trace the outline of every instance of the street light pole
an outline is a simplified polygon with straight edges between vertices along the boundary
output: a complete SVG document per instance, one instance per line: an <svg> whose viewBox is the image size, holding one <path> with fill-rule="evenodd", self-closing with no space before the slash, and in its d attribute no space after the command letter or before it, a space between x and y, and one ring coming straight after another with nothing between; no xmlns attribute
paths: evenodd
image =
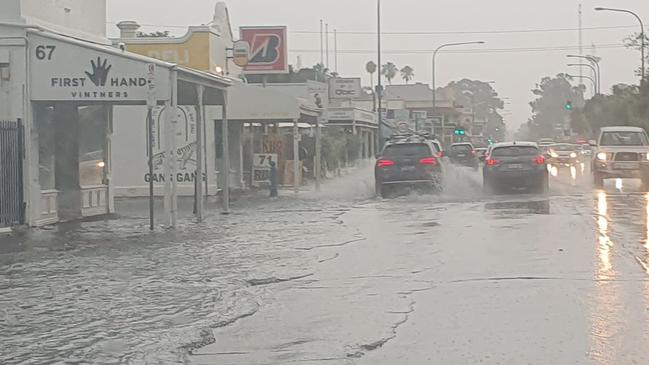
<svg viewBox="0 0 649 365"><path fill-rule="evenodd" d="M600 87L597 75L597 71L594 66L590 64L582 63L570 63L566 66L575 67L573 66L581 67L585 66L590 68L593 71L595 79L595 88L594 93L596 94L600 94Z"/></svg>
<svg viewBox="0 0 649 365"><path fill-rule="evenodd" d="M565 57L572 58L577 58L584 59L588 60L591 64L591 65L595 65L595 66L597 70L596 74L597 80L597 87L599 91L600 95L601 93L601 71L598 59L592 56L569 55L568 55Z"/></svg>
<svg viewBox="0 0 649 365"><path fill-rule="evenodd" d="M432 112L433 116L435 115L436 105L436 57L439 51L444 48L447 47L464 45L475 44L484 44L484 41L473 41L471 42L467 42L449 43L443 44L439 46L434 50L432 58ZM443 115L442 117L441 126L442 130L441 134L442 140L442 144L446 143L445 142L445 121Z"/></svg>
<svg viewBox="0 0 649 365"><path fill-rule="evenodd" d="M606 11L621 12L630 14L634 16L638 21L640 25L641 30L640 34L641 42L641 79L640 86L644 85L645 77L645 38L644 25L642 19L634 12L625 9L611 8L598 7L594 9L597 11Z"/></svg>
<svg viewBox="0 0 649 365"><path fill-rule="evenodd" d="M566 76L573 78L586 79L591 81L593 85L594 89L596 86L596 82L593 78L588 76L584 76L576 75L566 74Z"/></svg>

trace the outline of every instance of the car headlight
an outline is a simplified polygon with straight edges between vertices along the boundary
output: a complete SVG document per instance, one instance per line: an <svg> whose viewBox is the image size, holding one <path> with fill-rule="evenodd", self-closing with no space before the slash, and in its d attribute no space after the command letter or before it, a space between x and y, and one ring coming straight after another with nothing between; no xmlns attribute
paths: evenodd
<svg viewBox="0 0 649 365"><path fill-rule="evenodd" d="M576 158L577 156L578 155L574 152L573 151L570 155L571 158Z"/></svg>
<svg viewBox="0 0 649 365"><path fill-rule="evenodd" d="M597 157L598 160L602 161L606 161L608 156L607 157L607 153L603 152L599 152L596 157Z"/></svg>
<svg viewBox="0 0 649 365"><path fill-rule="evenodd" d="M103 161L100 161L99 163L98 161L96 165L98 165L96 166L101 168L105 167L105 162Z"/></svg>
<svg viewBox="0 0 649 365"><path fill-rule="evenodd" d="M550 153L549 153L551 157L556 158L560 156L554 151L550 151Z"/></svg>
<svg viewBox="0 0 649 365"><path fill-rule="evenodd" d="M649 153L646 154L646 159L649 160Z"/></svg>

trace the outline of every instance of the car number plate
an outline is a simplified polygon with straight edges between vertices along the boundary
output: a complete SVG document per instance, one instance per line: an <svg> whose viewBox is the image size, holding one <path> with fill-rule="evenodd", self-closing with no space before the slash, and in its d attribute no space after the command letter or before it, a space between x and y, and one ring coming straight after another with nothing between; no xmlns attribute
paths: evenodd
<svg viewBox="0 0 649 365"><path fill-rule="evenodd" d="M522 169L523 167L523 165L521 164L509 164L508 167L510 169Z"/></svg>
<svg viewBox="0 0 649 365"><path fill-rule="evenodd" d="M615 168L618 169L638 169L639 167L638 163L636 162L616 162L615 164Z"/></svg>
<svg viewBox="0 0 649 365"><path fill-rule="evenodd" d="M414 171L415 169L415 167L413 166L406 166L401 168L401 171L406 172Z"/></svg>
<svg viewBox="0 0 649 365"><path fill-rule="evenodd" d="M458 154L458 157L466 157L466 154Z"/></svg>

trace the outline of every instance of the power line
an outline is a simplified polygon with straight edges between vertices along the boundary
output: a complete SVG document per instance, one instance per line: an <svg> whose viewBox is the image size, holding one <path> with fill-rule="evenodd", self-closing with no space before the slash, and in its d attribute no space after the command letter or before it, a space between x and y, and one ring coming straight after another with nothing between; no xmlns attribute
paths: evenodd
<svg viewBox="0 0 649 365"><path fill-rule="evenodd" d="M382 32L382 34L389 35L438 35L461 34L473 35L488 34L499 34L522 33L535 33L558 32L567 32L578 31L580 28L546 28L542 29L524 29L502 30L463 31L410 31L388 32ZM609 26L587 27L582 28L582 30L605 30L638 28L634 25L620 25L616 26ZM364 31L339 31L338 34L357 35L376 35L376 32ZM303 30L294 30L289 33L302 34L315 34L318 32Z"/></svg>
<svg viewBox="0 0 649 365"><path fill-rule="evenodd" d="M410 31L388 32L381 32L385 35L440 35L463 34L469 35L492 34L530 33L565 32L578 31L578 28L541 28L537 29L524 29L502 30L457 31ZM617 25L615 26L584 27L583 30L602 30L625 29L636 29L637 25ZM153 24L147 23L138 24L145 27L159 27L166 28L187 29L188 25ZM376 35L376 32L368 31L338 31L338 34L353 35ZM289 30L289 33L296 34L315 34L319 35L320 31L298 30ZM119 22L109 21L108 20L107 24L115 25Z"/></svg>
<svg viewBox="0 0 649 365"><path fill-rule="evenodd" d="M571 51L578 50L580 46L549 46L545 47L523 47L501 48L482 49L478 48L466 49L457 49L442 51L439 53L456 54L475 54L498 53L526 53L537 52L560 51ZM435 50L429 49L413 49L391 50L383 50L383 53L397 55L420 54L430 54ZM358 49L347 49L337 51L342 54L374 54L376 50ZM596 46L601 49L615 49L626 48L626 46L619 44L601 44ZM291 49L290 51L294 53L314 53L319 52L319 50L311 49Z"/></svg>

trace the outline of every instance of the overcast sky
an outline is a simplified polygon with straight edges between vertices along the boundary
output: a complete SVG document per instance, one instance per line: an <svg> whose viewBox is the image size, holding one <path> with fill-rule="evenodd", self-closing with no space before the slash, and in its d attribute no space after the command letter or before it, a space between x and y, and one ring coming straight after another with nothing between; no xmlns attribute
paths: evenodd
<svg viewBox="0 0 649 365"><path fill-rule="evenodd" d="M452 0L383 0L383 31L388 32L413 32L438 34L385 34L383 62L392 61L400 67L409 65L415 69L415 81L427 83L431 81L431 50L442 43L484 40L487 44L452 48L455 52L439 53L437 65L437 86L444 85L451 81L464 78L494 81L496 90L503 96L512 99L507 108L511 113L505 120L512 129L529 118L531 111L528 104L532 97L530 90L544 76L570 71L578 75L578 68L568 68L566 54L578 52L578 33L575 29L578 25L578 3L583 4L583 36L584 52L602 56L602 90L609 90L611 85L622 82L629 83L637 82L634 72L640 61L639 52L621 48L623 39L640 28L637 21L629 14L593 11L597 5L635 10L649 26L649 1L645 0ZM363 67L368 60L375 60L376 38L373 34L344 34L344 32L374 32L376 28L376 0L227 0L235 35L239 26L260 25L286 25L289 29L290 62L295 64L299 55L305 67L320 61L319 24L320 18L340 32L338 36L338 72L344 76L362 76L365 83L370 83ZM172 0L108 0L108 21L133 20L146 25L142 30L169 30L176 35L184 34L183 26L203 24L211 21L215 0L176 1ZM330 41L329 68L334 69L333 36ZM106 25L110 36L118 35L113 23ZM501 31L541 30L545 31L502 33ZM587 28L614 27L610 29L589 29Z"/></svg>

